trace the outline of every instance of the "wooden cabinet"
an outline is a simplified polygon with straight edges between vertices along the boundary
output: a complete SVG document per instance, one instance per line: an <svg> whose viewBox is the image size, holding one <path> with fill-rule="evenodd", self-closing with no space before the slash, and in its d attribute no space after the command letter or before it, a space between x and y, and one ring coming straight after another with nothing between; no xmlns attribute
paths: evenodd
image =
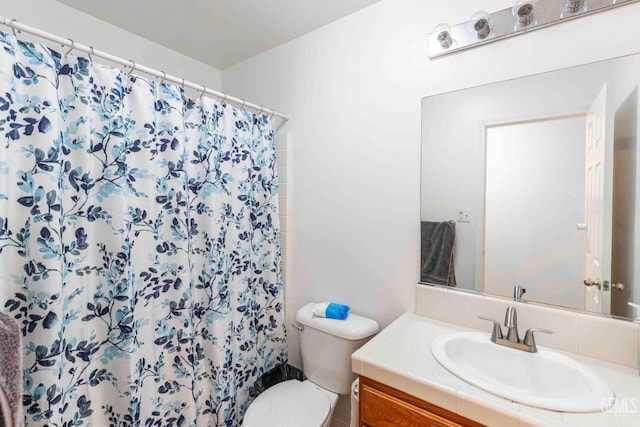
<svg viewBox="0 0 640 427"><path fill-rule="evenodd" d="M459 415L380 383L361 376L359 388L359 403L360 427L474 427L483 425Z"/></svg>

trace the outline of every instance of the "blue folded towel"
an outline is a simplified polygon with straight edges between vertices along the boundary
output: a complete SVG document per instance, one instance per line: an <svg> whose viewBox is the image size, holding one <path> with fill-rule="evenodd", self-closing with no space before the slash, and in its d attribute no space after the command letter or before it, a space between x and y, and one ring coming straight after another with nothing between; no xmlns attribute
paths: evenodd
<svg viewBox="0 0 640 427"><path fill-rule="evenodd" d="M350 307L346 305L328 302L322 302L315 305L312 311L315 316L335 319L342 320L346 319L349 313Z"/></svg>

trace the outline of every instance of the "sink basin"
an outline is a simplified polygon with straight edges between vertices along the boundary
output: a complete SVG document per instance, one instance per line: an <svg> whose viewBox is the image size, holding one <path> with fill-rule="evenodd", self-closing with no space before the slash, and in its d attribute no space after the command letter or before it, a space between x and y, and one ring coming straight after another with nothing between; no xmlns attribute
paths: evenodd
<svg viewBox="0 0 640 427"><path fill-rule="evenodd" d="M469 383L491 393L516 402L544 409L567 412L596 412L605 410L613 400L614 394L610 387L599 376L586 366L566 356L543 347L538 346L538 353L529 353L492 343L489 334L472 332L462 332L439 336L432 343L431 350L436 360L449 371Z"/></svg>

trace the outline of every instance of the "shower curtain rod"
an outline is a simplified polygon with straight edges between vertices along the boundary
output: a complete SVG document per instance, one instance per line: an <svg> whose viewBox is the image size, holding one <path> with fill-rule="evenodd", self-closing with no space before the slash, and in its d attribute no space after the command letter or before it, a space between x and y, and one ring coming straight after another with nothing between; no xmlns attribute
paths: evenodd
<svg viewBox="0 0 640 427"><path fill-rule="evenodd" d="M0 24L10 27L14 35L17 36L16 31L21 31L60 44L65 47L70 47L69 53L74 50L77 50L88 54L90 59L94 56L102 58L130 69L130 72L137 71L162 79L161 81L169 81L178 84L184 88L188 87L199 91L202 95L206 94L218 98L224 102L231 102L243 108L249 108L265 114L282 118L282 123L277 127L279 128L290 118L284 114L261 106L226 94L178 77L170 75L162 71L145 66L136 64L134 60L127 60L93 48L93 47L80 44L71 39L67 39L19 22L15 19L10 19L0 16Z"/></svg>

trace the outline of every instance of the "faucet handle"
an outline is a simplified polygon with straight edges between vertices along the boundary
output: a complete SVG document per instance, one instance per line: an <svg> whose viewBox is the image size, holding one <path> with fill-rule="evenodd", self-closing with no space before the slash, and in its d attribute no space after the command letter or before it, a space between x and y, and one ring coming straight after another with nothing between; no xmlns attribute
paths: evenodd
<svg viewBox="0 0 640 427"><path fill-rule="evenodd" d="M491 340L495 342L496 339L502 339L503 337L502 331L500 323L496 320L492 318L481 316L479 316L479 319L489 321L493 323L493 329L491 337Z"/></svg>
<svg viewBox="0 0 640 427"><path fill-rule="evenodd" d="M523 343L528 346L531 347L533 353L537 350L536 347L534 336L535 331L536 332L540 332L548 334L553 334L553 332L552 331L540 328L531 328L526 331Z"/></svg>

